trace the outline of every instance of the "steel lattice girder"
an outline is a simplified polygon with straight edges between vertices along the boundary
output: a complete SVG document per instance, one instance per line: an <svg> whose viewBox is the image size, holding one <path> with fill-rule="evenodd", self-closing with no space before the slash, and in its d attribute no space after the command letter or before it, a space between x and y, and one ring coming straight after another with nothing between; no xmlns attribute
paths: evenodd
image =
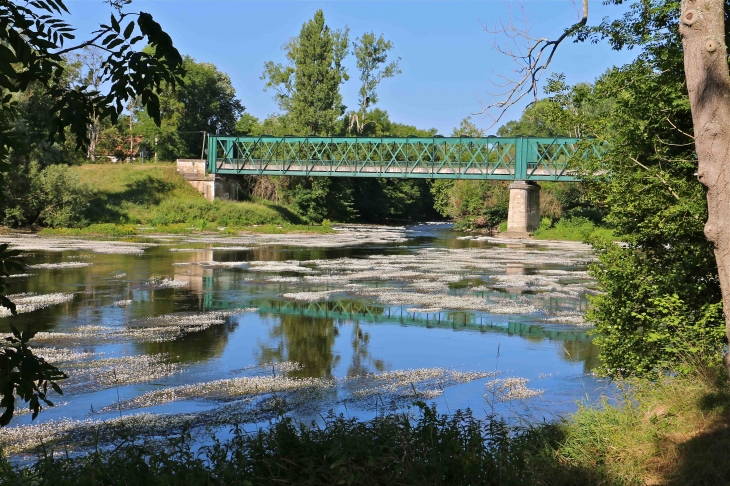
<svg viewBox="0 0 730 486"><path fill-rule="evenodd" d="M575 166L590 159L600 159L608 148L605 144L596 140L575 138L491 137L480 138L454 137L409 137L405 138L383 137L252 137L208 136L208 172L216 174L365 177L518 180L578 181Z"/></svg>

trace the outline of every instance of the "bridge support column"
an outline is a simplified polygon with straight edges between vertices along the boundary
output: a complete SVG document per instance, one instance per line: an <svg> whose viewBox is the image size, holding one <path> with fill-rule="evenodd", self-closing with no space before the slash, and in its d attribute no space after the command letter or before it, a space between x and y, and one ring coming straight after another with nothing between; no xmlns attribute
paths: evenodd
<svg viewBox="0 0 730 486"><path fill-rule="evenodd" d="M502 234L503 237L514 238L529 238L531 233L535 231L539 226L540 222L540 199L539 197L540 187L537 183L524 181L516 181L509 186L510 192L507 232Z"/></svg>
<svg viewBox="0 0 730 486"><path fill-rule="evenodd" d="M238 184L234 181L228 180L223 177L205 173L206 167L205 160L193 159L177 159L177 171L210 202L215 199L234 200L238 199Z"/></svg>

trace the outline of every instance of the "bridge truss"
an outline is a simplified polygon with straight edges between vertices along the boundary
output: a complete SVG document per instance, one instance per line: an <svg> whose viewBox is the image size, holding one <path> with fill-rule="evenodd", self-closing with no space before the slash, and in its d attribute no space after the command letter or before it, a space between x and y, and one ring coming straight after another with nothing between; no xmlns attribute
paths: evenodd
<svg viewBox="0 0 730 486"><path fill-rule="evenodd" d="M208 136L207 169L209 173L224 175L266 175L465 179L519 180L526 181L578 181L575 167L593 158L601 158L607 148L603 143L593 139L520 137L514 138L490 137L479 138L431 137L382 138L364 137L254 137Z"/></svg>

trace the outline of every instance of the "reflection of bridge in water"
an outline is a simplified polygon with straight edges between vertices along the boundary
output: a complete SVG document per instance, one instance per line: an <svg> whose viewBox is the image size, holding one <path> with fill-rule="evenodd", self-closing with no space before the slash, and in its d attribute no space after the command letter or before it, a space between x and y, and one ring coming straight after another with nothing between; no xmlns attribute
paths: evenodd
<svg viewBox="0 0 730 486"><path fill-rule="evenodd" d="M259 313L268 314L299 315L305 317L329 319L366 321L372 323L396 323L406 326L474 331L515 335L528 338L568 341L592 341L585 331L573 330L551 330L539 325L522 322L509 322L506 326L496 325L469 311L454 311L444 310L437 312L404 312L402 307L385 307L349 300L342 300L330 302L299 302L283 300L261 299L252 303Z"/></svg>

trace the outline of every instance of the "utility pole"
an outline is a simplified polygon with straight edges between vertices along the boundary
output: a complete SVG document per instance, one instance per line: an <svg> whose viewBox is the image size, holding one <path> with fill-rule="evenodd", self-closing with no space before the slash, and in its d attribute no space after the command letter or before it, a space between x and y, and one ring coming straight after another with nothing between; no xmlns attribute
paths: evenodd
<svg viewBox="0 0 730 486"><path fill-rule="evenodd" d="M128 107L129 111L129 120L130 142L130 146L129 161L131 162L133 158L134 152L133 126L133 111L134 103L132 99L130 99Z"/></svg>

